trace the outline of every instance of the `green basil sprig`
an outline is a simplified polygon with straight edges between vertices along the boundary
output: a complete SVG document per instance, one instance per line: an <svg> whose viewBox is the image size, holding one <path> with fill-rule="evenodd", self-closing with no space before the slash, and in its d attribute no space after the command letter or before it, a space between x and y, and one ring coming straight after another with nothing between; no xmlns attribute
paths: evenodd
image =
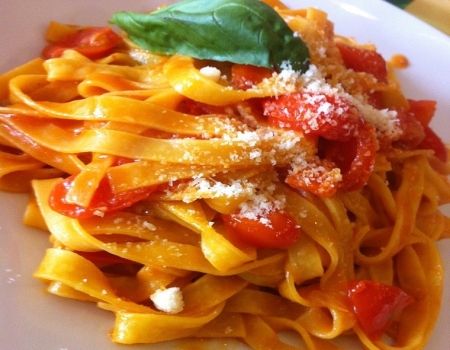
<svg viewBox="0 0 450 350"><path fill-rule="evenodd" d="M126 32L131 40L141 47L154 53L166 55L181 54L200 59L209 59L217 61L227 61L264 67L282 69L283 64L289 63L295 71L306 71L309 65L309 51L307 45L288 26L275 10L266 4L258 0L185 0L147 14L131 12L118 12L113 15L111 22Z"/></svg>

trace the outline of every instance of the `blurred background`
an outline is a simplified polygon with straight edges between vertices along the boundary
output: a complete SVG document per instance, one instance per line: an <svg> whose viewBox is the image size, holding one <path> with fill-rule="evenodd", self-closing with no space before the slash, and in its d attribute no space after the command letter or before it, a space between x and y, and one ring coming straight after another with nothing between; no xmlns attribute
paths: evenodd
<svg viewBox="0 0 450 350"><path fill-rule="evenodd" d="M450 35L450 0L385 0L399 7L404 8L408 12L425 21L434 26L448 35Z"/></svg>

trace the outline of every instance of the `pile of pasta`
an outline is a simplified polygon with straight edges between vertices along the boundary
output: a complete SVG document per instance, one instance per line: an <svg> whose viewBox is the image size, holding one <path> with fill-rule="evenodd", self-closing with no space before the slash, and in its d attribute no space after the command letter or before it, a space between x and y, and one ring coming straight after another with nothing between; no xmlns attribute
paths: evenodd
<svg viewBox="0 0 450 350"><path fill-rule="evenodd" d="M3 191L28 192L32 195L24 216L25 224L49 231L51 244L35 274L54 295L92 302L116 315L111 340L123 344L156 343L178 339L177 345L192 346L208 339L234 338L255 349L295 349L277 335L284 330L297 334L300 349L340 349L333 341L343 335L355 335L367 349L421 349L428 339L439 312L443 283L442 263L435 242L449 236L449 221L439 207L450 201L449 166L429 149L379 146L368 180L357 190L339 190L327 196L291 186L283 180L294 167L299 175L321 170L317 144L301 132L271 125L253 103L257 99L278 97L319 84L351 98L361 111L378 116L372 120L378 143L395 123L395 110L409 106L395 77L393 65L388 63L388 80L382 83L369 74L345 67L337 43L374 50L374 46L362 46L350 39L337 36L325 12L315 9L291 10L277 3L276 10L308 45L311 57L310 69L302 74L286 70L275 72L255 86L243 90L230 85L225 63L198 60L185 56L157 56L138 47L125 38L111 53L94 61L69 48L59 58L36 59L1 76L0 85L0 186ZM372 339L362 329L348 305L346 283L355 280L371 280L399 287L415 299L407 306L384 337ZM262 210L265 205L279 206L293 217L302 231L296 243L287 248L259 248L239 243L228 237L220 216L243 210ZM89 217L70 217L57 211L48 203L56 185L70 177L66 200L86 208L99 188L106 182L113 193L140 193L140 189L153 189L126 207L106 213L100 207ZM175 312L159 310L149 296L175 287L182 297ZM368 102L375 92L381 95L384 106L377 109ZM47 36L58 36L64 25L52 23ZM205 74L205 67L220 70L220 78ZM202 107L195 113L185 107L193 102ZM393 120L380 122L380 115Z"/></svg>

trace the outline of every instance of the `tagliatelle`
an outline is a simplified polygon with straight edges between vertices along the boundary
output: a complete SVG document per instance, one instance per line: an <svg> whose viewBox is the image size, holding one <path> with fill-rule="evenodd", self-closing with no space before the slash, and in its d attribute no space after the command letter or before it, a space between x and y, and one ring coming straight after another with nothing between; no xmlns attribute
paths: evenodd
<svg viewBox="0 0 450 350"><path fill-rule="evenodd" d="M35 60L0 77L0 99L5 101L0 108L0 189L33 194L24 216L25 224L49 230L51 245L34 276L48 284L48 292L65 297L92 302L116 315L111 341L126 344L174 341L182 347L194 347L205 339L234 338L255 349L295 349L278 335L285 330L295 334L301 349L341 349L334 340L343 335L353 335L368 349L421 349L426 344L439 313L443 286L441 261L435 241L450 237L450 221L439 208L450 201L449 166L438 145L422 146L428 126L413 108L415 102L404 97L392 66L388 62L383 81L372 68L362 69L350 65L343 49L362 50L375 60L376 48L334 35L333 26L325 13L316 9L290 10L277 1L268 1L310 49L310 69L303 74L286 68L274 71L247 87L237 84L233 63L204 61L185 56L159 56L138 48L125 35L113 51L95 60L69 48L60 57ZM374 281L388 287L396 286L413 299L399 314L389 314L393 325L383 337L374 337L365 327L357 310L350 307L349 281ZM240 230L230 218L237 213L260 228L260 238L280 224L268 218L273 212L289 215L301 232L295 241L280 245L254 244L235 234ZM164 311L149 296L175 287L180 291L183 300L173 313ZM293 100L277 109L281 96L307 97L308 112L296 105L296 116L288 114ZM78 29L53 23L46 38L59 38ZM352 167L359 167L363 184L356 189L346 186Z"/></svg>

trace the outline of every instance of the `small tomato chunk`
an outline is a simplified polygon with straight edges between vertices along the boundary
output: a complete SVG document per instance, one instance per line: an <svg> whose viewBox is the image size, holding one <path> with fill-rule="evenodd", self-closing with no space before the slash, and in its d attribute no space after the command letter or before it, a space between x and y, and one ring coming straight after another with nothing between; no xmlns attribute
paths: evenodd
<svg viewBox="0 0 450 350"><path fill-rule="evenodd" d="M409 106L408 113L420 122L423 127L428 126L434 115L436 110L436 101L430 100L414 100L408 99Z"/></svg>
<svg viewBox="0 0 450 350"><path fill-rule="evenodd" d="M398 128L402 131L400 135L393 141L393 145L400 148L407 149L413 149L417 147L419 143L423 140L424 136L424 128L419 120L412 114L402 108L398 108L397 110Z"/></svg>
<svg viewBox="0 0 450 350"><path fill-rule="evenodd" d="M60 57L66 49L72 49L91 59L97 59L108 55L118 43L122 40L120 36L114 32L108 27L89 27L76 32L68 36L57 42L49 44L43 49L42 54L45 59Z"/></svg>
<svg viewBox="0 0 450 350"><path fill-rule="evenodd" d="M405 307L414 302L413 298L401 289L397 287L369 280L362 280L358 281L349 281L348 295L351 307L361 328L371 340L375 340L379 339L399 316Z"/></svg>
<svg viewBox="0 0 450 350"><path fill-rule="evenodd" d="M49 199L49 206L55 211L66 216L76 218L87 218L96 215L100 212L105 213L117 211L128 207L137 202L146 198L158 188L154 186L145 187L114 193L106 177L102 179L88 207L83 207L79 205L72 203L66 201L66 195L71 187L76 175L72 175L56 184L52 190Z"/></svg>
<svg viewBox="0 0 450 350"><path fill-rule="evenodd" d="M276 126L283 128L301 131L306 135L321 136L327 139L332 140L347 141L357 132L361 117L357 109L347 100L337 95L317 92L306 92L298 92L276 97L266 99L263 103L264 113L267 117L270 124Z"/></svg>
<svg viewBox="0 0 450 350"><path fill-rule="evenodd" d="M418 146L419 149L430 149L434 151L435 156L443 162L447 162L448 155L447 148L440 137L427 125L424 129L424 134L425 134L424 138Z"/></svg>
<svg viewBox="0 0 450 350"><path fill-rule="evenodd" d="M243 242L258 248L275 248L286 249L293 245L297 241L301 231L294 218L289 214L283 211L276 210L272 210L263 215L254 216L248 216L240 213L230 214L222 214L222 218L226 226L232 230L233 235L236 240Z"/></svg>
<svg viewBox="0 0 450 350"><path fill-rule="evenodd" d="M294 188L307 190L322 197L332 196L338 189L349 191L360 189L366 182L374 166L376 151L378 146L374 127L365 122L359 111L352 103L342 96L317 92L298 92L279 97L266 99L263 103L264 113L267 117L270 124L274 126L300 131L319 141L320 155L324 161L319 167L308 172L292 174L287 178L288 184ZM342 176L342 181L338 181L338 176L333 168L339 168ZM317 174L318 180L308 174ZM306 176L305 182L301 179Z"/></svg>

